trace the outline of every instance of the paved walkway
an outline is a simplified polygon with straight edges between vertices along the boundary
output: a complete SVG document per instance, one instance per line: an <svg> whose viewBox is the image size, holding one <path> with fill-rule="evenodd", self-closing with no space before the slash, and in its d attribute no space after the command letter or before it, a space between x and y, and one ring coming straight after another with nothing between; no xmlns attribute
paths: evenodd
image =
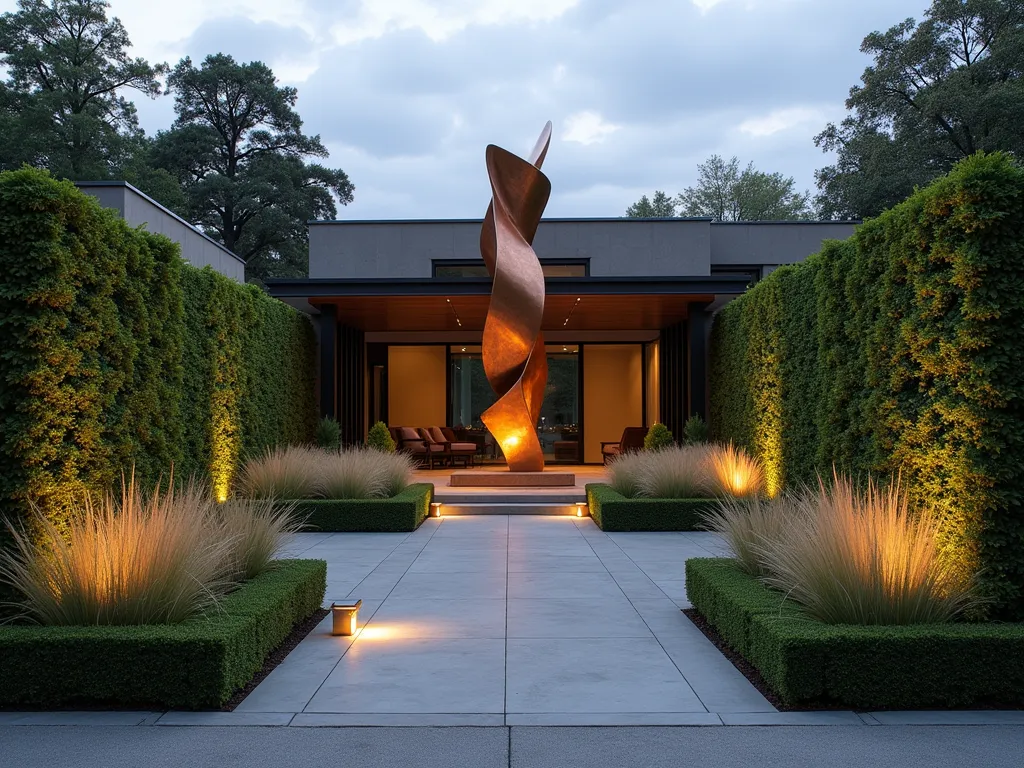
<svg viewBox="0 0 1024 768"><path fill-rule="evenodd" d="M328 618L235 711L293 717L291 724L381 725L398 724L539 725L614 725L717 724L728 718L745 722L776 711L679 611L685 606L684 560L715 555L722 547L710 533L603 534L589 518L514 516L432 518L413 534L304 534L290 547L291 554L328 560L327 601L361 598L363 630L353 639L331 637Z"/></svg>

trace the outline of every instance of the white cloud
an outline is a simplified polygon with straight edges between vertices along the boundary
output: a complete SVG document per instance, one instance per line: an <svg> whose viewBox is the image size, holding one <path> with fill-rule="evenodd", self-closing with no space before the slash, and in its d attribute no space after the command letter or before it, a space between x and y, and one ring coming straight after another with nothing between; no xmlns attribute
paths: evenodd
<svg viewBox="0 0 1024 768"><path fill-rule="evenodd" d="M706 12L725 0L692 0L692 3L699 8L702 12Z"/></svg>
<svg viewBox="0 0 1024 768"><path fill-rule="evenodd" d="M565 120L563 137L565 141L574 142L587 145L603 142L608 136L620 130L621 126L610 123L604 120L600 114L593 111L587 110L568 115Z"/></svg>
<svg viewBox="0 0 1024 768"><path fill-rule="evenodd" d="M812 125L819 127L823 126L828 119L831 111L820 107L798 106L774 110L766 114L748 119L742 122L739 127L740 131L754 137L764 137L787 131Z"/></svg>

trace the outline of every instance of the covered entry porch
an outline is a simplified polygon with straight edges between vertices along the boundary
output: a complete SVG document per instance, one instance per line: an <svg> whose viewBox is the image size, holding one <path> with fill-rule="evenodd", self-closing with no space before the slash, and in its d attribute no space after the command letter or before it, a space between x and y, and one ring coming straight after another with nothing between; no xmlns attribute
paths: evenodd
<svg viewBox="0 0 1024 768"><path fill-rule="evenodd" d="M542 326L550 373L544 406L537 427L548 463L601 464L603 443L619 441L625 427L643 427L660 421L677 435L690 415L706 416L706 353L711 313L719 302L743 291L747 282L742 276L662 278L549 278ZM445 427L478 446L473 463L502 464L501 452L484 427L480 415L494 400L483 374L480 345L489 302L489 279L432 279L279 280L269 283L271 294L315 314L320 340L319 398L321 414L339 419L346 444L362 443L370 425L380 420L392 427Z"/></svg>

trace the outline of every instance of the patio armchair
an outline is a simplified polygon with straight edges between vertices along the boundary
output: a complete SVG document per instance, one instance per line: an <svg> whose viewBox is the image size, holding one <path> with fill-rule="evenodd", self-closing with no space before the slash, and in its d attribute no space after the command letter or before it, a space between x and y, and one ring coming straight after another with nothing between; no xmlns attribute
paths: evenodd
<svg viewBox="0 0 1024 768"><path fill-rule="evenodd" d="M436 447L426 441L414 427L397 427L396 431L397 437L397 450L411 455L419 459L421 465L427 465L432 469L434 455L442 450L440 446Z"/></svg>
<svg viewBox="0 0 1024 768"><path fill-rule="evenodd" d="M467 468L473 465L475 456L478 450L478 446L476 442L466 440L458 441L455 431L448 427L444 427L439 430L449 443L450 456L453 466L456 459L462 459Z"/></svg>
<svg viewBox="0 0 1024 768"><path fill-rule="evenodd" d="M420 428L418 431L427 447L429 468L433 468L435 461L439 461L442 466L450 462L452 456L451 451L451 444L438 427L432 427L428 428Z"/></svg>
<svg viewBox="0 0 1024 768"><path fill-rule="evenodd" d="M619 442L601 441L601 450L603 463L607 464L609 458L614 458L624 453L642 450L647 432L647 427L625 427Z"/></svg>

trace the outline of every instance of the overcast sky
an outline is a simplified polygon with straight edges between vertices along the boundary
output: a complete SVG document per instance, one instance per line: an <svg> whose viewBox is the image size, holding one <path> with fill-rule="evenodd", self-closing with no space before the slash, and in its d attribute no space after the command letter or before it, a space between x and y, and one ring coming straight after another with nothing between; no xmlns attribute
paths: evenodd
<svg viewBox="0 0 1024 768"><path fill-rule="evenodd" d="M309 134L319 133L330 152L329 166L344 168L355 185L355 202L339 210L339 218L480 217L490 196L484 167L484 146L493 142L521 155L529 151L546 119L554 123L554 138L544 168L554 187L547 216L620 216L631 202L658 188L674 194L694 182L697 164L714 153L794 176L800 188L813 189L813 171L829 161L811 140L828 121L842 119L845 98L869 61L858 49L865 34L923 14L928 0L215 0L111 0L111 12L124 22L138 56L173 64L187 54L197 61L215 51L270 64L282 82L298 87L298 110ZM141 121L150 134L174 120L171 97L150 100L135 94ZM0 11L14 10L16 0L0 0Z"/></svg>

